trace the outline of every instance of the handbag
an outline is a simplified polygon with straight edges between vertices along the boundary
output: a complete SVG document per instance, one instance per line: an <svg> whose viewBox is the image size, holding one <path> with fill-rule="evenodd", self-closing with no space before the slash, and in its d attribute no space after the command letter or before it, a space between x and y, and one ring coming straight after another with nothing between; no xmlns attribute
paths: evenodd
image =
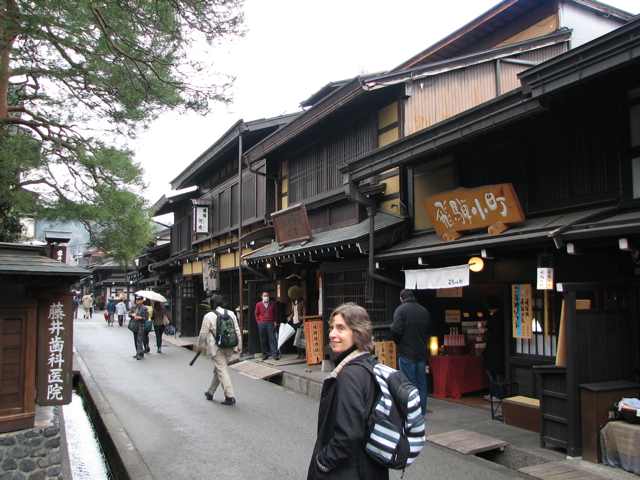
<svg viewBox="0 0 640 480"><path fill-rule="evenodd" d="M301 349L305 349L306 347L306 341L304 329L304 326L300 326L297 330L294 339L294 346Z"/></svg>
<svg viewBox="0 0 640 480"><path fill-rule="evenodd" d="M166 327L170 325L171 324L169 319L165 314L163 318L163 325Z"/></svg>
<svg viewBox="0 0 640 480"><path fill-rule="evenodd" d="M151 320L147 320L145 323L145 332L151 332L153 328L153 323Z"/></svg>
<svg viewBox="0 0 640 480"><path fill-rule="evenodd" d="M128 326L129 330L130 330L135 333L136 332L138 331L139 323L140 322L136 319L132 317L129 321Z"/></svg>
<svg viewBox="0 0 640 480"><path fill-rule="evenodd" d="M104 315L105 321L108 321L108 313L106 312L104 312Z"/></svg>

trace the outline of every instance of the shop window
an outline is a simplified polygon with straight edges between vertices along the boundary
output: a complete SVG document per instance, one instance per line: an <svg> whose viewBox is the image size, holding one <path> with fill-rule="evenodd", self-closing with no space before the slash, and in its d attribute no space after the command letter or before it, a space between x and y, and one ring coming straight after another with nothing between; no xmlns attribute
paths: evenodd
<svg viewBox="0 0 640 480"><path fill-rule="evenodd" d="M535 289L532 293L534 297L533 300L532 324L533 338L529 339L514 339L516 354L555 357L557 350L557 336L562 304L562 298L558 302L556 292L552 291L547 291L545 302L545 291Z"/></svg>

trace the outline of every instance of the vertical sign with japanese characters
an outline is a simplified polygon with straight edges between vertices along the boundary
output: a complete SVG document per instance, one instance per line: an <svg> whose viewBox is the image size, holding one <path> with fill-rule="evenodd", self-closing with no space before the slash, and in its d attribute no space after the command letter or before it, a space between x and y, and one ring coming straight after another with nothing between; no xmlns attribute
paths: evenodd
<svg viewBox="0 0 640 480"><path fill-rule="evenodd" d="M384 341L380 342L375 342L375 354L378 358L379 362L394 369L398 370L397 360L397 356L396 345L394 341Z"/></svg>
<svg viewBox="0 0 640 480"><path fill-rule="evenodd" d="M554 272L553 268L537 268L537 290L554 290Z"/></svg>
<svg viewBox="0 0 640 480"><path fill-rule="evenodd" d="M195 207L196 212L195 219L195 233L209 233L209 208L204 206Z"/></svg>
<svg viewBox="0 0 640 480"><path fill-rule="evenodd" d="M524 285L512 285L512 306L513 338L533 338L532 323L532 287L529 283Z"/></svg>
<svg viewBox="0 0 640 480"><path fill-rule="evenodd" d="M37 388L37 403L42 406L55 405L62 405L70 403L72 390L72 315L68 315L72 308L71 298L57 297L48 302L46 309L42 308L44 302L40 302L38 337Z"/></svg>
<svg viewBox="0 0 640 480"><path fill-rule="evenodd" d="M306 321L304 326L305 330L307 365L313 365L320 364L324 357L324 334L323 321L321 320L313 321Z"/></svg>

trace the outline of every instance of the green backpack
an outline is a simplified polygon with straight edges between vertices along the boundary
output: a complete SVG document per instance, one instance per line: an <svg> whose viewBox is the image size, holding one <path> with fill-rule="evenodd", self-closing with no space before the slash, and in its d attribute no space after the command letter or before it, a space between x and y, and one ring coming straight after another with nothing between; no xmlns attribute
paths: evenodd
<svg viewBox="0 0 640 480"><path fill-rule="evenodd" d="M217 315L217 329L216 342L218 346L223 348L236 347L238 344L238 339L236 333L233 319L231 318L226 309L221 314L214 310L213 312Z"/></svg>

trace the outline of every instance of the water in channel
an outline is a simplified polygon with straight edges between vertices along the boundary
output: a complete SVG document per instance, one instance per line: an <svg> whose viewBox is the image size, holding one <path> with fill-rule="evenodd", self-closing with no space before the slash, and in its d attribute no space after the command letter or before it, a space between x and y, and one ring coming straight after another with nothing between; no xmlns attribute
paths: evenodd
<svg viewBox="0 0 640 480"><path fill-rule="evenodd" d="M74 389L71 403L63 406L63 410L71 471L73 480L112 480L112 476L90 419L84 408L84 400Z"/></svg>

